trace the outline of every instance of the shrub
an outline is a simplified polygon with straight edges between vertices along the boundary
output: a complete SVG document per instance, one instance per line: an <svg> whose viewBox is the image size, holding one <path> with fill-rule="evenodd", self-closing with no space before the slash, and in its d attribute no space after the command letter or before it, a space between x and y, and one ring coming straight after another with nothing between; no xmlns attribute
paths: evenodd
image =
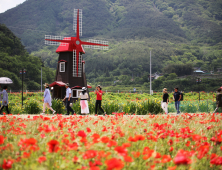
<svg viewBox="0 0 222 170"><path fill-rule="evenodd" d="M64 102L60 99L56 99L52 100L52 108L57 112L55 113L61 114L65 113L65 106ZM48 114L52 114L52 111L49 109L47 107L45 113Z"/></svg>
<svg viewBox="0 0 222 170"><path fill-rule="evenodd" d="M25 104L25 112L28 114L39 114L40 113L42 109L40 108L39 103L35 100L32 99L32 100L27 101Z"/></svg>

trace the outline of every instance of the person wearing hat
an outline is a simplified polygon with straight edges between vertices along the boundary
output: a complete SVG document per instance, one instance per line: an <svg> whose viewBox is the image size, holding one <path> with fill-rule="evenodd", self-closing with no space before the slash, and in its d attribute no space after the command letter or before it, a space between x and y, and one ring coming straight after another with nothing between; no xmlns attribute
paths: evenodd
<svg viewBox="0 0 222 170"><path fill-rule="evenodd" d="M164 88L163 90L163 94L162 98L163 100L161 104L162 109L165 111L165 114L168 114L168 110L169 96L167 92L167 88Z"/></svg>
<svg viewBox="0 0 222 170"><path fill-rule="evenodd" d="M69 114L71 111L73 115L75 112L70 106L71 91L71 89L69 87L69 83L68 83L65 85L66 89L66 95L64 99L62 100L65 101L67 110L67 114L65 115L69 115Z"/></svg>
<svg viewBox="0 0 222 170"><path fill-rule="evenodd" d="M47 107L53 112L53 116L54 115L56 111L52 109L51 97L48 83L45 83L44 86L45 86L44 97L43 111L44 112L40 114L43 115L45 114L45 108Z"/></svg>
<svg viewBox="0 0 222 170"><path fill-rule="evenodd" d="M88 100L88 93L86 92L87 88L85 87L83 87L82 90L83 90L80 94L80 99L81 113L82 115L86 115L89 114L89 110L88 103L87 98Z"/></svg>
<svg viewBox="0 0 222 170"><path fill-rule="evenodd" d="M0 116L1 115L3 114L1 113L5 106L6 108L6 110L9 115L8 105L9 101L8 103L8 95L7 90L7 86L4 86L2 93L3 97L2 102L3 107L2 105L0 112Z"/></svg>
<svg viewBox="0 0 222 170"><path fill-rule="evenodd" d="M102 93L103 95L102 89L100 85L99 84L96 88L95 93L97 95L95 107L95 114L97 114L97 108L98 108L102 111L104 115L106 114L102 108L101 106L102 98Z"/></svg>

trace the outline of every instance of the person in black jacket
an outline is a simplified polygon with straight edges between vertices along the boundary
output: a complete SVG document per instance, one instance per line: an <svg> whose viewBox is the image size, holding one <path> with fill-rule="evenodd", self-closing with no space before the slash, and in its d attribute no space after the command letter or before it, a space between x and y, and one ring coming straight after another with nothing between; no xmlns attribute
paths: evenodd
<svg viewBox="0 0 222 170"><path fill-rule="evenodd" d="M175 102L175 107L177 111L177 114L180 114L179 107L180 106L181 94L178 90L178 87L176 87L175 89L174 87L174 92L175 90L174 95L173 97Z"/></svg>
<svg viewBox="0 0 222 170"><path fill-rule="evenodd" d="M222 96L221 91L222 91L220 87L217 91L216 100L216 109L214 110L214 114L219 108L220 106L221 110L222 112Z"/></svg>

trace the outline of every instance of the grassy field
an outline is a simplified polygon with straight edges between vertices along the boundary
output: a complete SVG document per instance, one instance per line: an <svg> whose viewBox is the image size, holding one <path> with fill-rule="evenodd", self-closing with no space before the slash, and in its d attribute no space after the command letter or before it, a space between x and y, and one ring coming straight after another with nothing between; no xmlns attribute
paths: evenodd
<svg viewBox="0 0 222 170"><path fill-rule="evenodd" d="M120 112L115 116L63 116L59 115L53 116L38 116L34 115L20 116L0 116L0 124L1 128L0 135L0 169L27 170L33 169L40 170L64 169L91 170L143 170L147 169L156 170L195 170L208 169L217 170L221 169L222 161L222 123L221 125L222 114L208 114L204 113L198 114L185 114L178 116L151 115L143 116L131 116L133 115L124 116Z"/></svg>
<svg viewBox="0 0 222 170"><path fill-rule="evenodd" d="M102 106L104 110L105 110L107 114L111 114L115 112L119 113L122 112L130 114L144 115L149 114L154 114L163 113L163 110L161 108L162 93L155 93L151 96L146 93L119 93L107 92L109 93L104 93L103 97ZM9 109L12 114L38 114L42 111L43 99L43 93L38 92L36 93L29 92L24 94L23 101L24 104L22 108L21 101L21 93L13 93L9 94ZM199 94L195 92L184 93L184 101L181 102L180 110L184 113L213 112L216 106L215 103L215 99L216 93L209 93L201 92L201 99L199 102ZM57 113L61 114L65 114L65 106L61 100L53 100L52 105L53 108L56 109ZM94 114L95 106L96 95L92 92L90 92L90 96L89 109L91 114ZM176 111L174 106L173 95L172 93L169 93L170 97L170 102L168 108L171 113ZM76 114L80 114L80 106L79 102L75 102L77 103L73 103L73 108L76 112ZM52 112L47 109L46 113L50 114Z"/></svg>

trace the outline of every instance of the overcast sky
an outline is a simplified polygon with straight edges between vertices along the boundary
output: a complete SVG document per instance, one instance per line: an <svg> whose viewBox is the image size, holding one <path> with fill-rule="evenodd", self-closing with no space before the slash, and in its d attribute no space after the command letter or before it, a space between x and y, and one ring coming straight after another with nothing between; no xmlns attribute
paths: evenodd
<svg viewBox="0 0 222 170"><path fill-rule="evenodd" d="M26 0L0 0L0 13L2 13L9 9L14 7L24 2Z"/></svg>

